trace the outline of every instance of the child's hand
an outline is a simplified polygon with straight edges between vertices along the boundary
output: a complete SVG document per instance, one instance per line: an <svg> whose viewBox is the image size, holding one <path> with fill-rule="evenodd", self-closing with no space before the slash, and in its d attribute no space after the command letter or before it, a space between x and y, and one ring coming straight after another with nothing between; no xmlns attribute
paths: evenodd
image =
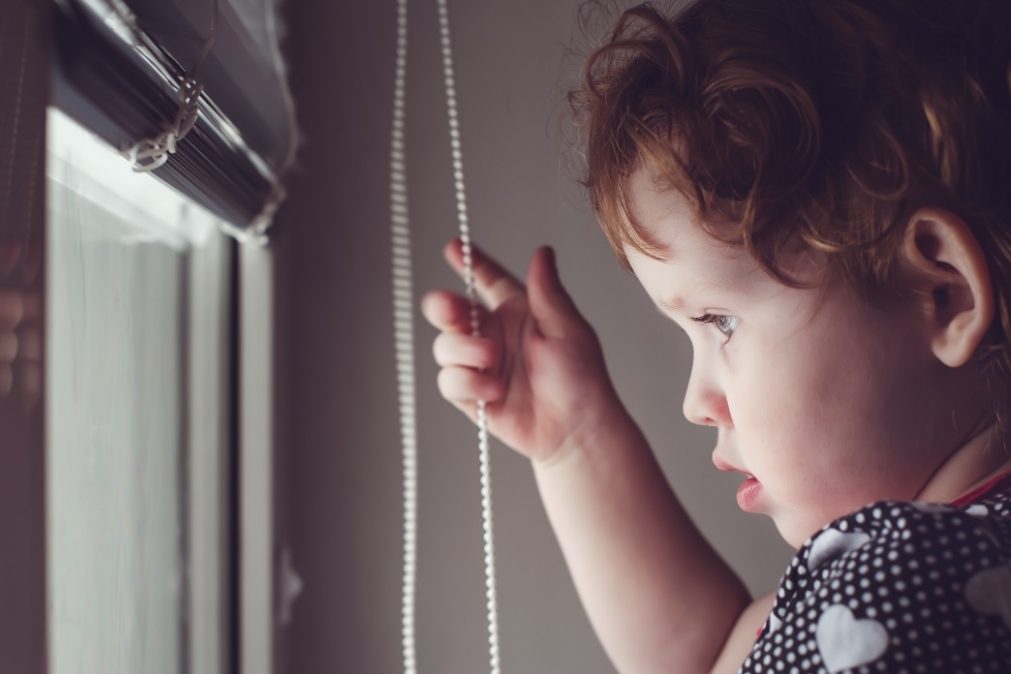
<svg viewBox="0 0 1011 674"><path fill-rule="evenodd" d="M484 305L479 307L481 337L471 337L469 300L464 296L443 290L429 291L421 300L422 313L442 333L433 341L434 358L441 367L437 382L441 395L477 423L477 399L485 400L489 432L508 446L535 461L547 461L556 457L575 433L602 422L621 407L606 370L600 343L591 326L579 313L557 276L552 251L545 246L536 251L529 265L526 287L486 254L471 245L476 289ZM464 271L461 242L454 238L443 251L451 267L463 277Z"/></svg>

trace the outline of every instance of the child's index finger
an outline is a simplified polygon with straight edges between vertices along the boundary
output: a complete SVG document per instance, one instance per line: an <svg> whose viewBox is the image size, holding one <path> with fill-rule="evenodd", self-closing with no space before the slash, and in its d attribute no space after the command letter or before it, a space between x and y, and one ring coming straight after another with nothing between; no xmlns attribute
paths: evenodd
<svg viewBox="0 0 1011 674"><path fill-rule="evenodd" d="M482 300L491 311L496 310L501 304L515 296L525 294L525 286L508 271L471 242L470 248L474 274L475 289ZM458 236L445 246L444 253L447 260L460 277L465 280L465 269L463 259L463 244Z"/></svg>

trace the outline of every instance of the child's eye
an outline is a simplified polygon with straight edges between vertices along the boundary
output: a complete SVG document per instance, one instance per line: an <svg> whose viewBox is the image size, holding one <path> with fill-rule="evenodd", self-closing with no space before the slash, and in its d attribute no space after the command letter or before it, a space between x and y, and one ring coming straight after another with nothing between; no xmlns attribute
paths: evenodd
<svg viewBox="0 0 1011 674"><path fill-rule="evenodd" d="M697 317L692 317L692 320L701 323L713 324L727 338L724 343L728 342L736 329L739 320L736 316L731 316L705 313L707 314Z"/></svg>

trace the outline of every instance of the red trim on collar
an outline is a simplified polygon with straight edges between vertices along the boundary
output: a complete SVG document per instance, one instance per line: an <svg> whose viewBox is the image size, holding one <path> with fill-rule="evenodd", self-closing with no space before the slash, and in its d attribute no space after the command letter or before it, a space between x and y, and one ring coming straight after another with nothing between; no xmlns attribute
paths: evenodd
<svg viewBox="0 0 1011 674"><path fill-rule="evenodd" d="M961 507L971 503L992 490L1000 483L1011 476L1011 470L1008 470L977 488L955 499L949 504L957 507Z"/></svg>

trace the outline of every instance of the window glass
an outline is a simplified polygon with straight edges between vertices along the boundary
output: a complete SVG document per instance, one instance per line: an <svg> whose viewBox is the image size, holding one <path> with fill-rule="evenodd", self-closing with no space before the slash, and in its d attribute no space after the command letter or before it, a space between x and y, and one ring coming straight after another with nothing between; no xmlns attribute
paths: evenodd
<svg viewBox="0 0 1011 674"><path fill-rule="evenodd" d="M227 468L229 246L214 217L148 174L132 172L128 161L54 108L49 113L47 184L48 193L46 342L47 532L50 673L55 674L177 674L181 671L214 674L224 671Z"/></svg>

